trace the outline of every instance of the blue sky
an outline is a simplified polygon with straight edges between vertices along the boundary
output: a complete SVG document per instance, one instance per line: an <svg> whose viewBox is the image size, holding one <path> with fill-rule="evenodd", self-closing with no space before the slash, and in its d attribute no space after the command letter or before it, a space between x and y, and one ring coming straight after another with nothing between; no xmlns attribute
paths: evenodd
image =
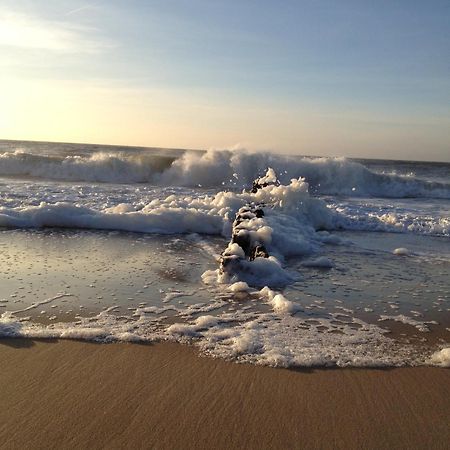
<svg viewBox="0 0 450 450"><path fill-rule="evenodd" d="M239 146L290 153L450 160L450 3L442 1L238 1L193 0L187 1L6 1L0 0L1 94L10 113L0 113L0 137L198 148Z"/></svg>

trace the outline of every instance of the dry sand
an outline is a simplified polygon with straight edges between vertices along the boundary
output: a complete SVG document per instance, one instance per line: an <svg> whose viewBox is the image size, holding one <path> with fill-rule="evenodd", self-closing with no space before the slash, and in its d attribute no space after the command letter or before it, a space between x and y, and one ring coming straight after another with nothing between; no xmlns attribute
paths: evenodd
<svg viewBox="0 0 450 450"><path fill-rule="evenodd" d="M182 449L201 448L264 448L417 449L449 449L450 443L450 370L434 368L411 368L387 370L312 370L296 371L237 364L198 356L195 348L167 343L153 345L119 344L103 345L72 341L38 341L1 339L0 344L0 447L5 449L132 448Z"/></svg>

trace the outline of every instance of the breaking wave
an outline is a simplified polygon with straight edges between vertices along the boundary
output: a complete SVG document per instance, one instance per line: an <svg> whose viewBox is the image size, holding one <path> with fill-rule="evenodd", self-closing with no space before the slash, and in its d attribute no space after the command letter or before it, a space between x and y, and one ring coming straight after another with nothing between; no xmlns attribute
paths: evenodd
<svg viewBox="0 0 450 450"><path fill-rule="evenodd" d="M38 155L20 151L0 153L0 176L31 177L50 180L71 181L79 181L109 183L147 183L156 181L156 175L161 173L170 167L176 157L137 153L115 152L117 153L97 152L87 156L76 155L72 156Z"/></svg>
<svg viewBox="0 0 450 450"><path fill-rule="evenodd" d="M244 187L249 185L256 176L264 173L268 167L273 167L280 182L287 184L293 178L303 177L308 183L312 194L353 196L352 197L370 196L392 198L450 198L450 183L431 182L410 176L377 173L369 169L362 164L343 158L317 158L284 156L267 153L252 153L244 151L222 151L210 150L206 152L188 151L178 157L145 153L107 152L99 152L86 156L50 156L27 153L20 151L0 153L0 176L31 177L53 180L81 182L118 183L127 184L144 183L166 186L201 187L213 188L222 187Z"/></svg>
<svg viewBox="0 0 450 450"><path fill-rule="evenodd" d="M11 228L33 228L58 227L80 229L109 230L165 234L177 234L192 233L229 236L234 215L238 209L248 204L261 202L271 206L268 215L269 225L276 230L276 240L283 243L283 253L310 251L317 236L311 240L317 230L343 230L376 231L443 236L450 236L450 219L437 211L422 212L408 209L394 211L364 204L331 203L311 195L308 183L301 179L292 179L289 183L265 188L255 193L247 191L223 190L207 195L197 190L179 189L162 189L155 191L152 187L149 192L134 192L133 186L114 195L98 191L94 197L89 191L76 193L71 190L55 193L52 186L41 186L37 192L27 193L28 185L11 199L6 198L4 206L0 206L0 227ZM23 201L27 195L30 199Z"/></svg>

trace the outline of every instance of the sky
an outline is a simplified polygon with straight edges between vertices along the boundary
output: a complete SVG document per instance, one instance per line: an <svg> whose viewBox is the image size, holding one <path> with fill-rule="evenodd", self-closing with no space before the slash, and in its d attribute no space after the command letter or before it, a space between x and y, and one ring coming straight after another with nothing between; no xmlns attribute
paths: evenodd
<svg viewBox="0 0 450 450"><path fill-rule="evenodd" d="M0 138L202 149L213 148L243 148L297 154L450 161L450 1L382 0L279 0L160 0L136 1L0 0Z"/></svg>

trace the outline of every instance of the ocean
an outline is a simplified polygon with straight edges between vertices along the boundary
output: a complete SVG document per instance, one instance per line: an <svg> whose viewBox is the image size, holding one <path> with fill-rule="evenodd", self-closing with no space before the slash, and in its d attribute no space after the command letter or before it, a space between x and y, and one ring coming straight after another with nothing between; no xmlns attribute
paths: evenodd
<svg viewBox="0 0 450 450"><path fill-rule="evenodd" d="M450 365L450 163L291 156L241 151L203 151L0 140L0 337L67 338L106 342L145 342L167 340L196 345L207 355L241 362L284 367L385 367L411 365ZM252 192L252 182L259 177L259 186Z"/></svg>

